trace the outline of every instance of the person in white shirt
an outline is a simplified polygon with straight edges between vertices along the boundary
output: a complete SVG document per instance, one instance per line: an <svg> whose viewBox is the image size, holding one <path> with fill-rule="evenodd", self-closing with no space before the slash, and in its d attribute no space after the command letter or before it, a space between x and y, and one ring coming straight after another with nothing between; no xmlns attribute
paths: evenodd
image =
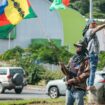
<svg viewBox="0 0 105 105"><path fill-rule="evenodd" d="M86 32L84 36L86 38L87 38L88 43L87 47L90 60L90 75L88 81L88 85L87 90L91 90L94 89L94 83L95 73L97 68L98 60L99 49L100 45L99 47L99 42L96 34L97 32L105 27L105 24L101 25L97 25L95 21L94 20L90 20L89 23L89 28Z"/></svg>

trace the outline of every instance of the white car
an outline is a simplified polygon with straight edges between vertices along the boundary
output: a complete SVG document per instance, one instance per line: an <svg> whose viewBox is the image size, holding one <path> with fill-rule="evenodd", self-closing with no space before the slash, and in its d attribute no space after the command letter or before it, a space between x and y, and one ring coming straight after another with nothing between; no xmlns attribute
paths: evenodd
<svg viewBox="0 0 105 105"><path fill-rule="evenodd" d="M24 72L23 68L19 67L0 67L0 93L4 93L6 89L10 89L8 90L14 89L17 94L20 94L22 92L23 88L26 84L25 71Z"/></svg>
<svg viewBox="0 0 105 105"><path fill-rule="evenodd" d="M52 98L56 98L60 96L65 95L66 90L66 86L64 80L65 79L61 79L57 80L53 80L49 81L46 87L46 94L50 96Z"/></svg>
<svg viewBox="0 0 105 105"><path fill-rule="evenodd" d="M65 79L61 79L57 80L53 80L49 81L46 87L46 94L50 96L52 98L56 98L60 96L62 96L66 94L66 86L64 80ZM105 89L105 71L97 71L96 74L95 83L96 89L98 89L102 87L104 84L104 91ZM97 83L100 83L98 86Z"/></svg>

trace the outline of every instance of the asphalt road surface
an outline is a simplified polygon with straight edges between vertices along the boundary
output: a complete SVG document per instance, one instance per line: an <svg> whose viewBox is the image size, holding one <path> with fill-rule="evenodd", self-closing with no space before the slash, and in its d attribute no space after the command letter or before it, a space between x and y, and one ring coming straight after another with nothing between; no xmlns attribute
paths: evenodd
<svg viewBox="0 0 105 105"><path fill-rule="evenodd" d="M26 87L22 90L24 91L20 94L15 94L14 90L8 91L10 90L6 90L4 94L0 94L0 100L20 100L27 99L40 98L48 98L50 97L46 95L45 92L45 88L40 88L30 87L32 88L28 87Z"/></svg>

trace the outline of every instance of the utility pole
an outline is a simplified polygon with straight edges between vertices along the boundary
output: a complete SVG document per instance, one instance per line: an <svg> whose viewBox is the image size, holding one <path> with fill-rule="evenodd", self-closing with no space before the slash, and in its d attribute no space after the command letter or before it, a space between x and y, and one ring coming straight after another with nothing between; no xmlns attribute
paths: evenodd
<svg viewBox="0 0 105 105"><path fill-rule="evenodd" d="M93 19L93 0L90 0L90 20Z"/></svg>

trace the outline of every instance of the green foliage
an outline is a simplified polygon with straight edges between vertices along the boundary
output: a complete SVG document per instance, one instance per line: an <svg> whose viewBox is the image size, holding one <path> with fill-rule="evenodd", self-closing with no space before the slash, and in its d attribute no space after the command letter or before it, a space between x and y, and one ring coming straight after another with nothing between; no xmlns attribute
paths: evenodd
<svg viewBox="0 0 105 105"><path fill-rule="evenodd" d="M5 52L4 54L0 55L0 58L5 61L7 61L11 63L11 65L19 66L23 68L26 72L28 75L28 83L31 84L37 84L41 80L45 79L44 80L48 81L53 79L57 79L62 77L61 73L57 71L51 72L50 70L48 71L44 69L41 65L36 64L37 61L38 63L38 61L42 63L58 64L60 60L61 61L64 61L62 62L67 63L70 58L72 55L68 50L68 48L64 46L62 47L57 47L52 41L50 42L46 45L33 45L31 44L28 49L23 50L22 48L18 47L16 47Z"/></svg>
<svg viewBox="0 0 105 105"><path fill-rule="evenodd" d="M64 61L66 64L68 60L72 55L68 50L69 49L65 46L61 47L56 46L53 42L52 40L51 42L47 42L49 43L45 45L33 45L29 46L30 52L33 53L34 57L35 60L36 58L36 60L44 63L57 64L60 62L58 61Z"/></svg>
<svg viewBox="0 0 105 105"><path fill-rule="evenodd" d="M30 44L28 50L29 48L29 51L33 53L38 51L40 48L44 47L44 45L40 44L34 44L32 43Z"/></svg>
<svg viewBox="0 0 105 105"><path fill-rule="evenodd" d="M86 16L89 17L89 0L77 0L79 1L75 0L71 0L71 7L79 11L81 14ZM93 0L93 16L96 18L105 18L105 0Z"/></svg>
<svg viewBox="0 0 105 105"><path fill-rule="evenodd" d="M28 81L29 84L37 84L39 82L41 82L39 81L43 79L43 76L45 71L43 67L39 65L30 65L29 69L28 67L28 72L29 76Z"/></svg>
<svg viewBox="0 0 105 105"><path fill-rule="evenodd" d="M56 64L60 61L59 60L58 56L57 56L59 52L58 53L59 49L54 45L49 45L45 46L39 50L39 54L38 57L41 61L45 63ZM51 44L51 43L50 42L50 44Z"/></svg>
<svg viewBox="0 0 105 105"><path fill-rule="evenodd" d="M105 0L102 0L102 3L101 1L99 7L102 12L105 13Z"/></svg>
<svg viewBox="0 0 105 105"><path fill-rule="evenodd" d="M73 56L72 52L71 54L70 52L69 54L68 47L64 46L60 48L59 51L59 56L58 54L59 58L59 61L63 61L64 63L68 63L69 60L71 56ZM60 54L60 52L61 52L61 53Z"/></svg>
<svg viewBox="0 0 105 105"><path fill-rule="evenodd" d="M71 4L71 6L72 8L77 10L83 15L87 14L89 11L89 1L87 0L83 1L85 0L79 0Z"/></svg>
<svg viewBox="0 0 105 105"><path fill-rule="evenodd" d="M100 0L95 0L93 6L94 6L93 11L93 13L94 17L101 18L105 18L105 0L102 0L98 1Z"/></svg>
<svg viewBox="0 0 105 105"><path fill-rule="evenodd" d="M24 56L26 57L21 58L21 57L16 60L15 65L17 66L21 66L23 69L24 67L24 69L26 72L28 76L28 83L31 84L38 84L36 83L41 82L39 81L43 79L43 77L45 70L42 66L35 64L34 59L34 57L30 54L28 55Z"/></svg>
<svg viewBox="0 0 105 105"><path fill-rule="evenodd" d="M2 55L1 56L0 58L3 60L8 60L18 58L18 57L23 55L21 54L25 51L23 49L17 46L18 47L16 47L12 49L8 50Z"/></svg>
<svg viewBox="0 0 105 105"><path fill-rule="evenodd" d="M99 60L98 69L101 70L105 67L105 52L101 52L99 56Z"/></svg>
<svg viewBox="0 0 105 105"><path fill-rule="evenodd" d="M46 83L51 80L60 79L64 77L63 73L59 70L57 71L46 70L43 76L43 78L46 82Z"/></svg>
<svg viewBox="0 0 105 105"><path fill-rule="evenodd" d="M58 71L45 70L42 66L34 63L34 60L31 55L27 56L25 57L27 58L24 58L16 60L18 62L14 63L18 66L19 66L23 67L26 71L28 75L28 83L31 84L36 84L42 80L45 80L46 82L46 83L50 80L58 79L63 77L63 76L62 72L58 70Z"/></svg>
<svg viewBox="0 0 105 105"><path fill-rule="evenodd" d="M78 0L70 0L71 3L76 1Z"/></svg>

